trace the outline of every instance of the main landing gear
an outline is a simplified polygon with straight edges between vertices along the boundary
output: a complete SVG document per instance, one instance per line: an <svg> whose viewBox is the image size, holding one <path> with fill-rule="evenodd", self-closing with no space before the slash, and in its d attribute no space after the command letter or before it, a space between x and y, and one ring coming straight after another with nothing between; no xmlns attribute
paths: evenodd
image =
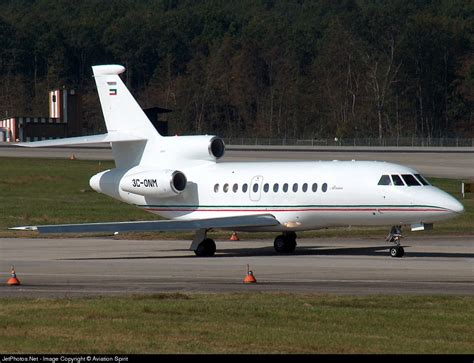
<svg viewBox="0 0 474 363"><path fill-rule="evenodd" d="M390 256L393 257L402 257L404 254L404 248L400 245L400 241L402 237L401 226L392 226L391 230L386 239L387 242L396 244L392 247L390 249Z"/></svg>
<svg viewBox="0 0 474 363"><path fill-rule="evenodd" d="M297 237L295 232L283 232L283 234L276 237L274 241L274 247L276 252L281 253L290 253L294 252L297 244L296 241L296 237Z"/></svg>
<svg viewBox="0 0 474 363"><path fill-rule="evenodd" d="M195 236L190 247L190 250L193 250L196 256L201 257L211 257L215 255L216 249L216 245L214 240L210 238L207 238L207 230L202 229L197 231ZM274 248L277 253L290 253L294 252L297 244L296 241L297 236L295 232L288 231L276 237L274 241Z"/></svg>
<svg viewBox="0 0 474 363"><path fill-rule="evenodd" d="M207 238L202 241L194 251L197 257L213 257L216 251L216 245L214 240L210 238Z"/></svg>
<svg viewBox="0 0 474 363"><path fill-rule="evenodd" d="M216 245L214 240L210 238L207 238L207 230L198 230L189 249L193 250L198 257L211 257L215 255L216 249Z"/></svg>

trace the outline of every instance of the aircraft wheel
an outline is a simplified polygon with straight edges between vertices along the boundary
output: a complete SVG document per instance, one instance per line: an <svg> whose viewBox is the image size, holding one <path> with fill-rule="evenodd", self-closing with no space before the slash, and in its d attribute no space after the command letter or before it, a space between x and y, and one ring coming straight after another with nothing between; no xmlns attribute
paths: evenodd
<svg viewBox="0 0 474 363"><path fill-rule="evenodd" d="M390 256L393 257L397 257L398 252L398 248L396 247L391 247L389 251L390 251Z"/></svg>
<svg viewBox="0 0 474 363"><path fill-rule="evenodd" d="M293 253L296 247L296 242L295 238L292 238L284 235L280 235L275 238L274 243L274 247L276 252L281 253Z"/></svg>
<svg viewBox="0 0 474 363"><path fill-rule="evenodd" d="M286 244L286 252L289 253L293 253L295 251L296 247L296 240L288 240Z"/></svg>
<svg viewBox="0 0 474 363"><path fill-rule="evenodd" d="M405 252L403 247L400 246L399 249L398 253L399 251L399 253L398 257L402 257L404 256L404 252Z"/></svg>
<svg viewBox="0 0 474 363"><path fill-rule="evenodd" d="M390 247L390 253L391 257L402 257L404 255L404 251L403 247L400 246Z"/></svg>
<svg viewBox="0 0 474 363"><path fill-rule="evenodd" d="M292 253L295 251L297 243L296 244L296 240L297 236L295 232L291 231L287 232L284 233L284 234L286 246L286 252L288 253Z"/></svg>
<svg viewBox="0 0 474 363"><path fill-rule="evenodd" d="M284 253L285 251L285 239L283 235L280 235L276 237L274 241L274 247L276 252L280 253Z"/></svg>
<svg viewBox="0 0 474 363"><path fill-rule="evenodd" d="M216 251L216 246L215 241L209 238L207 238L202 241L194 251L197 257L213 257Z"/></svg>

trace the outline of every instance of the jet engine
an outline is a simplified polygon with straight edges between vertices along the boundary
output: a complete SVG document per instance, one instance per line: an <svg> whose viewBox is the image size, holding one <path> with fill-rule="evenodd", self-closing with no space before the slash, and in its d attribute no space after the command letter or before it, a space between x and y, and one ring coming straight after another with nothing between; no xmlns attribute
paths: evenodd
<svg viewBox="0 0 474 363"><path fill-rule="evenodd" d="M125 175L121 180L119 186L122 191L128 192L144 196L165 197L170 197L175 196L181 193L185 190L187 183L187 178L181 171L175 170L158 170L154 171L145 171L133 174Z"/></svg>
<svg viewBox="0 0 474 363"><path fill-rule="evenodd" d="M188 160L198 160L215 161L221 158L225 152L225 145L223 140L217 136L201 135L194 136L176 136L167 138L167 145L166 152L170 153L176 158Z"/></svg>

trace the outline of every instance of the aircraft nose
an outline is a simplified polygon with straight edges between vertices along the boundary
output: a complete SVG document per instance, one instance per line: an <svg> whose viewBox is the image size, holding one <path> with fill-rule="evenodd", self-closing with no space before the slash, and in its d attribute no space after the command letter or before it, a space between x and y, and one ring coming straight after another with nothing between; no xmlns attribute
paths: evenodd
<svg viewBox="0 0 474 363"><path fill-rule="evenodd" d="M456 213L460 213L459 214L464 212L464 207L459 201L455 200L456 204L455 204L454 208L450 209L452 210Z"/></svg>
<svg viewBox="0 0 474 363"><path fill-rule="evenodd" d="M446 196L446 201L443 203L445 208L457 214L460 214L464 212L464 207L458 200L453 197L449 195Z"/></svg>

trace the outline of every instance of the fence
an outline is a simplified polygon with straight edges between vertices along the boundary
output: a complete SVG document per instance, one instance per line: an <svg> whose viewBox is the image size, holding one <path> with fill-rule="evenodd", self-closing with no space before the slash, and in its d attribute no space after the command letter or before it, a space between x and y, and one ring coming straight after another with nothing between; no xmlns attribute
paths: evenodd
<svg viewBox="0 0 474 363"><path fill-rule="evenodd" d="M260 138L257 137L253 138L224 138L226 145L281 145L304 146L368 146L415 147L474 147L474 138L423 138L411 137L389 138L377 139L379 138L361 138L307 139L286 139Z"/></svg>

